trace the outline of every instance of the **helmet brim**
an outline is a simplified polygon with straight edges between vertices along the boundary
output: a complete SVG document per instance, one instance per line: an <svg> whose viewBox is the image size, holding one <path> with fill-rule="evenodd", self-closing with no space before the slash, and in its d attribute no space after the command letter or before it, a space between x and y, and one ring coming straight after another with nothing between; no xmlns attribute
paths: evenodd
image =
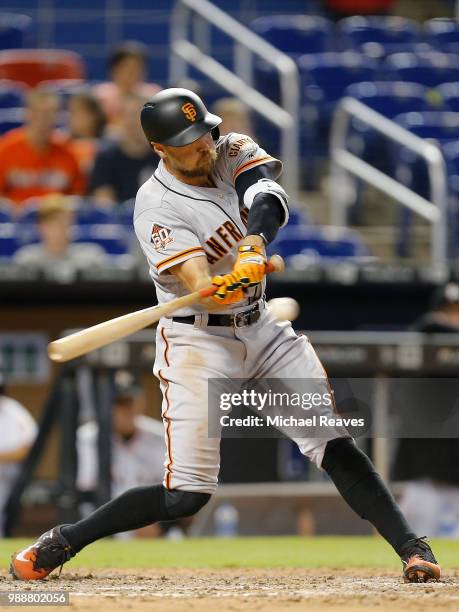
<svg viewBox="0 0 459 612"><path fill-rule="evenodd" d="M218 116L208 112L202 120L191 125L178 134L166 140L161 141L161 144L168 146L180 147L188 145L197 140L202 136L221 124L222 119Z"/></svg>

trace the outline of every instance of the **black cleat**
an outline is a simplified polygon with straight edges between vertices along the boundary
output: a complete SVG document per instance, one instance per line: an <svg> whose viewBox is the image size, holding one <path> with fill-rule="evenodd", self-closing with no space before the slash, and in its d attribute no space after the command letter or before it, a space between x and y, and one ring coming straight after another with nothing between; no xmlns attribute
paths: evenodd
<svg viewBox="0 0 459 612"><path fill-rule="evenodd" d="M420 538L416 538L408 541L403 547L400 555L403 565L403 575L405 582L419 583L439 580L441 575L441 569L430 547L425 540L426 536Z"/></svg>
<svg viewBox="0 0 459 612"><path fill-rule="evenodd" d="M60 566L59 577L62 570L62 565L75 555L71 548L70 544L62 534L61 529L64 525L59 525L41 535L35 543L12 556L9 573L16 579L25 581L42 579L49 575L53 570Z"/></svg>

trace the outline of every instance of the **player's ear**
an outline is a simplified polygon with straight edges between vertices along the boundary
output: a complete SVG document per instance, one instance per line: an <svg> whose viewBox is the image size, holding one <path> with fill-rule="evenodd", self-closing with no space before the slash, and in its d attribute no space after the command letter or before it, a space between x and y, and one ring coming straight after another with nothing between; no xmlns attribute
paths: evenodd
<svg viewBox="0 0 459 612"><path fill-rule="evenodd" d="M155 153L162 159L163 159L167 156L166 155L163 145L157 143L152 142L150 143Z"/></svg>

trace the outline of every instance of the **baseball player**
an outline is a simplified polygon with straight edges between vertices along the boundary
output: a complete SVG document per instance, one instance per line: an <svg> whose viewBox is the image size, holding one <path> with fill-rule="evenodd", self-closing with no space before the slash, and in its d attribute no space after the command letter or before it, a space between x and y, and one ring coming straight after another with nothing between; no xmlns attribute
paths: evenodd
<svg viewBox="0 0 459 612"><path fill-rule="evenodd" d="M155 375L159 378L163 394L162 411L167 449L163 484L130 489L75 524L56 526L12 558L11 571L16 578L30 580L45 577L91 543L106 536L154 523L192 515L205 505L217 486L220 439L208 436L208 382L210 378L255 380L265 378L282 380L283 390L295 392L295 379L314 380L314 391L323 394L330 390L325 371L307 338L295 334L289 322L277 322L267 309L264 300L265 248L288 221L288 196L277 180L283 166L246 135L231 133L220 138L218 126L222 119L208 112L202 100L190 90L173 88L157 93L141 110L141 121L147 140L160 159L156 172L138 191L134 215L134 229L147 260L160 304L213 283L217 292L196 306L182 309L169 318L161 319L157 327ZM302 453L326 471L349 506L373 525L401 557L405 581L422 582L440 578L440 568L427 542L412 532L392 496L370 462L344 428L325 429L323 437L294 437ZM323 404L314 411L323 416L335 415L333 406Z"/></svg>

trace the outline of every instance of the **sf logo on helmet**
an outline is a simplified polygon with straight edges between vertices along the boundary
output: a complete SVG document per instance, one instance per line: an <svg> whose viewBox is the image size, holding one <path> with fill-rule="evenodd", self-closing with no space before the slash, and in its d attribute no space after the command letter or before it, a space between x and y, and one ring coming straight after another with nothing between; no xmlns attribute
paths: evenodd
<svg viewBox="0 0 459 612"><path fill-rule="evenodd" d="M196 119L197 112L194 106L191 102L186 102L188 103L183 104L181 108L187 119L191 121L193 123Z"/></svg>

